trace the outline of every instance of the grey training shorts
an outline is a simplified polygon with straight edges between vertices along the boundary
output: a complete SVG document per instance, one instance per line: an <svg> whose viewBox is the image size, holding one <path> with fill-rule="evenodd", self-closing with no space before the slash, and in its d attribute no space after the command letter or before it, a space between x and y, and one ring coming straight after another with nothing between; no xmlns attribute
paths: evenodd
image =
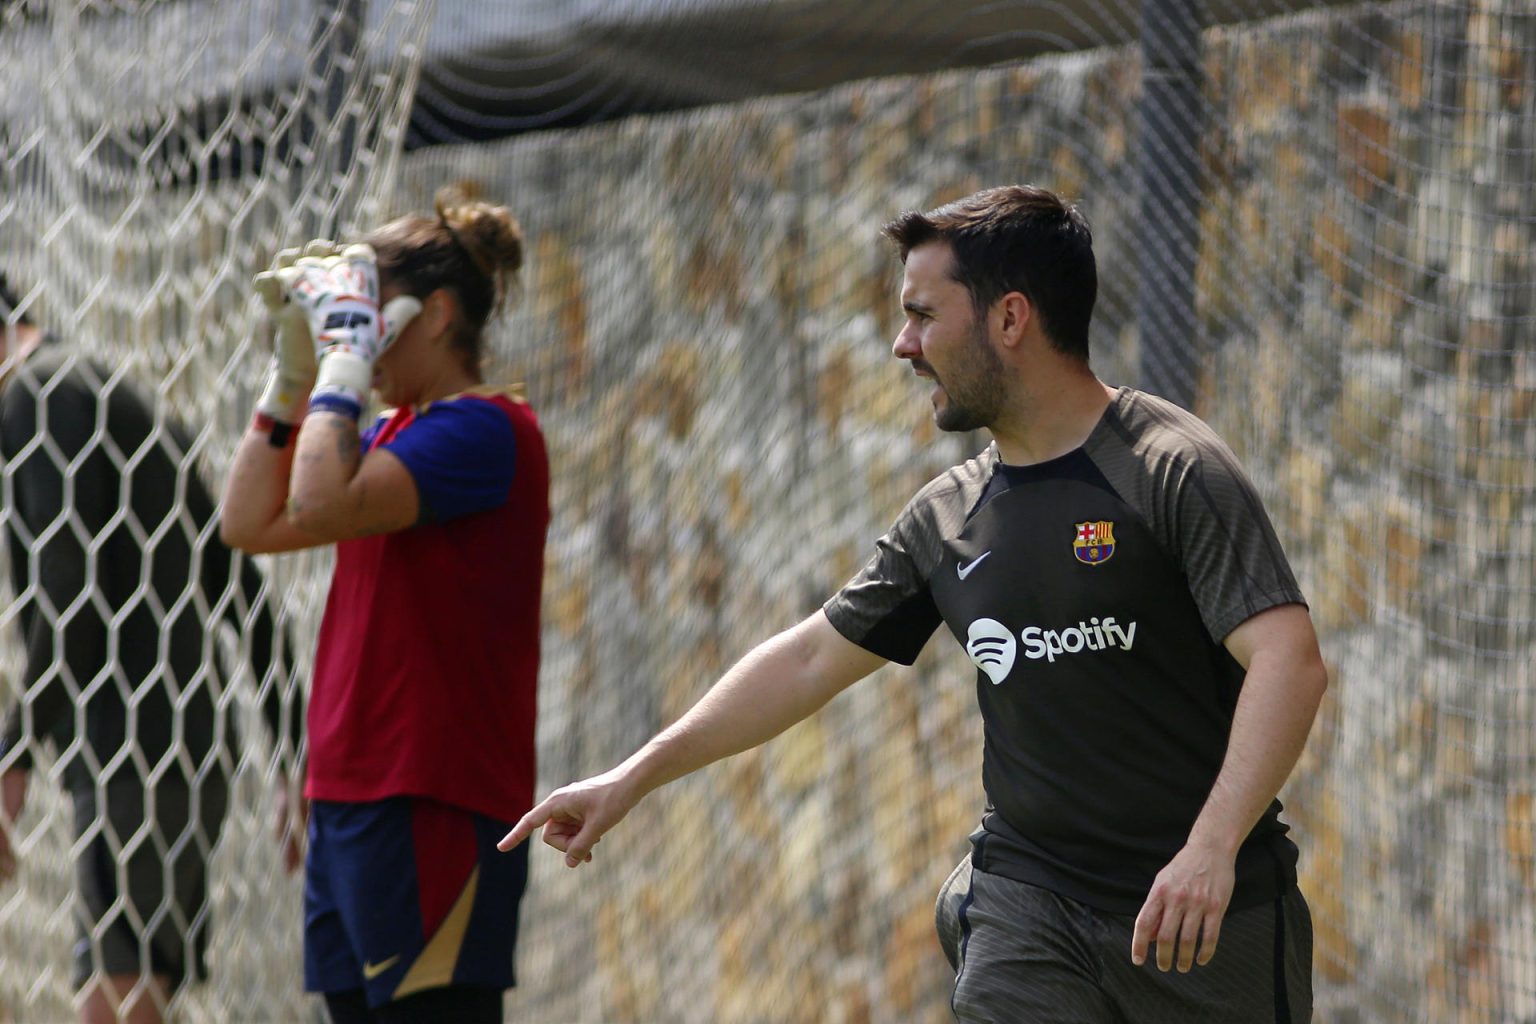
<svg viewBox="0 0 1536 1024"><path fill-rule="evenodd" d="M1305 900L1295 887L1277 900L1226 914L1213 960L1186 973L1158 971L1154 954L1139 968L1130 959L1135 916L1106 913L1032 885L973 869L968 856L953 872L939 894L935 915L940 941L957 974L952 1005L958 1021L1045 1024L1301 1024L1312 1019L1312 924Z"/></svg>

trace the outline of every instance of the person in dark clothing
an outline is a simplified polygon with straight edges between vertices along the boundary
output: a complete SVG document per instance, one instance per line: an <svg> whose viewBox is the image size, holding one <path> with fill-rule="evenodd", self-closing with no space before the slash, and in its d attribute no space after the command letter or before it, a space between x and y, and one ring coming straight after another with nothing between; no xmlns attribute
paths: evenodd
<svg viewBox="0 0 1536 1024"><path fill-rule="evenodd" d="M226 719L218 637L222 623L237 629L263 693L263 713L288 760L297 749L298 712L290 706L286 648L253 563L235 556L217 535L214 503L191 463L191 436L183 426L160 416L146 394L39 328L0 278L0 459L0 491L18 622L27 660L0 732L0 882L17 870L9 830L24 805L35 750L50 742L60 760L58 771L74 802L79 938L75 946L74 983L87 989L81 1020L158 1021L170 996L185 980L205 975L207 860L225 819L229 795Z"/></svg>
<svg viewBox="0 0 1536 1024"><path fill-rule="evenodd" d="M681 718L612 770L553 791L498 844L510 852L537 829L573 869L592 859L595 844L651 790L780 733L886 662L910 665L943 625L975 665L985 805L968 854L941 890L934 918L955 978L951 1006L958 1021L1045 1024L1299 1024L1312 1018L1310 915L1296 881L1297 850L1275 797L1299 758L1328 681L1305 599L1256 491L1229 447L1196 415L1134 387L1107 387L1089 366L1089 330L1098 282L1090 228L1080 211L1047 189L1020 185L987 189L926 213L907 211L884 228L902 263L902 325L891 349L925 383L936 426L949 432L990 431L987 448L929 481L898 516L863 569L807 619L754 648Z"/></svg>

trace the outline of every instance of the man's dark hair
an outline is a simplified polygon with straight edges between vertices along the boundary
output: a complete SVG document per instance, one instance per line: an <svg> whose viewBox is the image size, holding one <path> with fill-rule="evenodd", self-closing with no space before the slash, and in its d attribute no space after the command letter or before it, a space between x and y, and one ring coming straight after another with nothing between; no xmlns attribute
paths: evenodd
<svg viewBox="0 0 1536 1024"><path fill-rule="evenodd" d="M0 326L12 321L13 315L15 321L22 324L31 325L34 320L25 312L16 313L20 298L1 269L0 271Z"/></svg>
<svg viewBox="0 0 1536 1024"><path fill-rule="evenodd" d="M907 211L885 226L882 232L895 244L903 263L912 249L935 241L949 244L953 254L951 275L968 289L979 316L1004 294L1017 291L1026 297L1040 318L1042 329L1057 350L1087 362L1089 326L1098 288L1091 229L1081 212L1051 191L1036 186L1014 185L986 189L926 213Z"/></svg>

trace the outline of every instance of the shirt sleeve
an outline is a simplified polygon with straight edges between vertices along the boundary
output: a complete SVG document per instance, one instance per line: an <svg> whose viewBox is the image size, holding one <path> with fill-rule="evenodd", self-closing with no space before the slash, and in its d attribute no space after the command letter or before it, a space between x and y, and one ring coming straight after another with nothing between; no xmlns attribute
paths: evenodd
<svg viewBox="0 0 1536 1024"><path fill-rule="evenodd" d="M918 498L905 508L889 531L877 541L875 554L864 568L822 607L832 625L853 643L888 660L911 666L941 621L926 578L914 557L924 531Z"/></svg>
<svg viewBox="0 0 1536 1024"><path fill-rule="evenodd" d="M508 416L496 403L476 398L465 398L434 404L380 447L399 458L415 480L421 504L421 523L442 522L498 507L506 502L515 474L516 452L515 431Z"/></svg>
<svg viewBox="0 0 1536 1024"><path fill-rule="evenodd" d="M1272 524L1252 484L1233 455L1225 446L1205 445L1179 476L1174 501L1174 520L1179 558L1208 632L1218 643L1246 619L1278 605L1305 602Z"/></svg>

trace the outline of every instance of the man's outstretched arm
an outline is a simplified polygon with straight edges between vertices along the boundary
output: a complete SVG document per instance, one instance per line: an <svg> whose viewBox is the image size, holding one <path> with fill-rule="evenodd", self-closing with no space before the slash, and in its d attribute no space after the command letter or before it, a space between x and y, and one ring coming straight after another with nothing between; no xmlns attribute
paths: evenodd
<svg viewBox="0 0 1536 1024"><path fill-rule="evenodd" d="M835 695L884 664L884 659L848 641L819 610L801 623L761 643L734 665L685 715L612 770L556 790L526 814L497 846L509 851L542 826L544 842L565 853L567 866L575 867L591 859L593 846L649 792L715 761L762 744L820 709Z"/></svg>

